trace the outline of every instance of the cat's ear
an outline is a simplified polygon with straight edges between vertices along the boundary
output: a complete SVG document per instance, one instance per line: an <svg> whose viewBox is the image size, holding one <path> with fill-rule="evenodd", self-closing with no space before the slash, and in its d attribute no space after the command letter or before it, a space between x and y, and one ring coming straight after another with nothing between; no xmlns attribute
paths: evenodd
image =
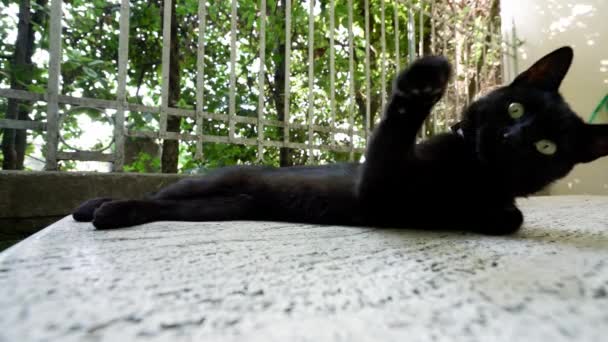
<svg viewBox="0 0 608 342"><path fill-rule="evenodd" d="M518 75L510 86L515 86L522 85L536 87L548 91L558 91L561 83L569 69L573 59L573 49L567 46L564 46L544 56L525 71Z"/></svg>
<svg viewBox="0 0 608 342"><path fill-rule="evenodd" d="M608 124L585 124L585 131L583 145L582 143L580 154L581 152L580 162L585 163L593 161L601 157L608 155Z"/></svg>

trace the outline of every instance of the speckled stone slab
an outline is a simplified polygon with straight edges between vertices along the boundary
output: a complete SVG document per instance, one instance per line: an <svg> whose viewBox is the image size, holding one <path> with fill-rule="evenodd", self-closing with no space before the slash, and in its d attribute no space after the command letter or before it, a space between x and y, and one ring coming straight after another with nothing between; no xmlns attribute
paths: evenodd
<svg viewBox="0 0 608 342"><path fill-rule="evenodd" d="M159 222L127 229L96 232L91 225L66 218L0 254L0 341L383 341L608 341L608 197L573 196L569 197L537 197L519 202L526 216L525 228L513 237L490 237L464 233L382 230L332 226L301 225L270 222L209 222L203 223Z"/></svg>

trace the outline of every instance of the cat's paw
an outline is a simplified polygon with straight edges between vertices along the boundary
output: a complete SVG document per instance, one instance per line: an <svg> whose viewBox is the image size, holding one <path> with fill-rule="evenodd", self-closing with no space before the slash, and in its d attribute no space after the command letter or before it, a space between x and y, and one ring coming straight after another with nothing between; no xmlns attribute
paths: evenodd
<svg viewBox="0 0 608 342"><path fill-rule="evenodd" d="M113 200L110 198L104 197L102 198L96 198L88 200L84 202L80 205L73 211L72 216L76 221L85 222L91 222L93 219L95 211L103 204Z"/></svg>
<svg viewBox="0 0 608 342"><path fill-rule="evenodd" d="M524 219L522 212L514 206L509 206L495 211L491 210L485 213L487 220L481 225L474 229L477 233L488 235L506 235L515 233L520 229L523 223Z"/></svg>
<svg viewBox="0 0 608 342"><path fill-rule="evenodd" d="M397 75L393 88L393 95L401 97L408 101L409 104L431 106L440 100L445 92L449 80L451 76L451 66L449 62L445 57L439 56L427 56L414 61L410 66Z"/></svg>
<svg viewBox="0 0 608 342"><path fill-rule="evenodd" d="M109 229L125 227L142 224L150 221L146 219L146 210L142 207L138 201L132 200L120 200L118 201L107 202L103 204L95 211L92 223L98 229Z"/></svg>

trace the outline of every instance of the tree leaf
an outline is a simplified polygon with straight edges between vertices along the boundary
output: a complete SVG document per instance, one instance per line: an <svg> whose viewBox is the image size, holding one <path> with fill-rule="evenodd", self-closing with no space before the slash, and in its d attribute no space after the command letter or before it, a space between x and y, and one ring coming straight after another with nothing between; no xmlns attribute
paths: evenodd
<svg viewBox="0 0 608 342"><path fill-rule="evenodd" d="M91 77L96 78L98 77L98 74L92 69L86 66L83 66L83 70L87 75Z"/></svg>
<svg viewBox="0 0 608 342"><path fill-rule="evenodd" d="M105 63L104 61L100 60L94 60L88 63L89 66L94 66L96 65Z"/></svg>

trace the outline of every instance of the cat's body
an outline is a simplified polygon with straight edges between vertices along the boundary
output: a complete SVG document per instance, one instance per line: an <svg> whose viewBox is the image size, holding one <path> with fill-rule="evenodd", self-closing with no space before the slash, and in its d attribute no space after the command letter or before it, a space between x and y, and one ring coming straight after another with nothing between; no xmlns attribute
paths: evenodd
<svg viewBox="0 0 608 342"><path fill-rule="evenodd" d="M96 199L86 202L74 212L74 218L81 221L92 221L97 228L116 228L160 220L203 221L232 220L263 220L386 227L465 229L491 234L511 233L521 226L524 218L515 205L515 198L536 192L568 173L575 164L593 160L608 153L608 129L605 125L588 126L570 110L557 91L572 59L572 49L561 48L546 56L521 75L510 85L499 89L475 102L465 110L464 118L453 133L440 134L417 144L416 135L433 106L444 93L451 72L449 63L443 57L425 57L397 76L394 89L382 119L375 129L368 146L365 163L336 164L321 166L301 166L282 168L240 166L221 169L201 178L183 180L162 190L145 200L126 200Z"/></svg>

